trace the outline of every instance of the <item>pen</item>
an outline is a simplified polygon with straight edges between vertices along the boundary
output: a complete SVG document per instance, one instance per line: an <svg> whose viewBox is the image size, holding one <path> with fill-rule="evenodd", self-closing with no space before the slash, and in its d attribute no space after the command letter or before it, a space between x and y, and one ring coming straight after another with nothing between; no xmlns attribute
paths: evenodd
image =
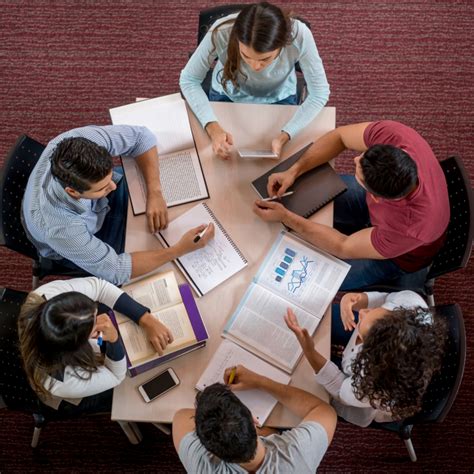
<svg viewBox="0 0 474 474"><path fill-rule="evenodd" d="M102 346L103 340L103 333L104 332L100 331L98 336L97 343L100 346Z"/></svg>
<svg viewBox="0 0 474 474"><path fill-rule="evenodd" d="M228 385L231 385L233 382L235 378L236 372L236 367L233 367L229 376Z"/></svg>
<svg viewBox="0 0 474 474"><path fill-rule="evenodd" d="M264 198L261 200L266 201L272 201L280 199L284 197L292 195L295 192L293 191L289 191L280 196L276 196Z"/></svg>
<svg viewBox="0 0 474 474"><path fill-rule="evenodd" d="M201 239L208 228L209 224L207 224L204 230L194 237L193 242L196 243Z"/></svg>

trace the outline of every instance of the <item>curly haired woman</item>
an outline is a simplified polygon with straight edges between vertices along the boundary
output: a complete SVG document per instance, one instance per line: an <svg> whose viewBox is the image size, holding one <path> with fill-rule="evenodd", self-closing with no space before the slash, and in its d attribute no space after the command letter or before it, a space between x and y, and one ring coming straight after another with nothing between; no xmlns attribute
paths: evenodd
<svg viewBox="0 0 474 474"><path fill-rule="evenodd" d="M327 360L315 350L313 341L306 329L300 327L293 312L289 308L285 320L287 325L296 335L308 360L315 372L317 382L324 386L333 398L333 404L339 416L352 423L364 427L369 425L372 421L385 422L402 419L411 416L420 410L424 393L434 373L440 368L444 351L446 329L443 321L436 318L419 295L411 291L403 291L396 293L347 293L341 300L340 307L333 304L333 324L332 339L334 344L338 337L338 326L342 325L348 336L348 341L342 354L341 369L333 362Z"/></svg>

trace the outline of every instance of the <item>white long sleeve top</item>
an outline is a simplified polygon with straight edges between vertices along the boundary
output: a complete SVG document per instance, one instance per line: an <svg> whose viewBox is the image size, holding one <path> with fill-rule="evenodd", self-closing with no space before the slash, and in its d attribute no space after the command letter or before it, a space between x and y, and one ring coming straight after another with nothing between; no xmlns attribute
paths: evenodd
<svg viewBox="0 0 474 474"><path fill-rule="evenodd" d="M366 427L373 421L380 422L389 422L393 420L390 412L373 408L368 400L358 400L354 393L352 385L352 364L363 346L362 342L357 344L358 331L356 327L343 353L341 369L329 359L316 376L316 381L325 387L333 399L333 404L339 416L356 425ZM428 307L423 298L413 291L406 290L394 293L368 292L368 308L382 307L391 311L396 307L413 308L420 306L424 308ZM432 323L431 316L429 316L425 323Z"/></svg>

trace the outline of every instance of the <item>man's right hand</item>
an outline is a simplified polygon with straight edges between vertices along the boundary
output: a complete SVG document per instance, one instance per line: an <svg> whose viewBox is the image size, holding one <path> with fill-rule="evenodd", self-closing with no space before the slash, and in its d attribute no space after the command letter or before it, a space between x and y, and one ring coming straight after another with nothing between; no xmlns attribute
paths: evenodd
<svg viewBox="0 0 474 474"><path fill-rule="evenodd" d="M295 174L290 169L284 172L276 173L269 176L267 186L267 192L269 197L279 196L283 195L294 182L296 178Z"/></svg>
<svg viewBox="0 0 474 474"><path fill-rule="evenodd" d="M176 251L178 257L179 257L185 254L204 247L214 236L215 230L214 224L210 223L203 236L196 242L193 240L207 227L204 224L194 228L185 233L174 247Z"/></svg>
<svg viewBox="0 0 474 474"><path fill-rule="evenodd" d="M228 384L231 372L235 369L235 375L232 383L230 386L231 390L235 391L252 389L259 388L264 377L248 369L241 365L237 365L239 366L226 369L224 375L224 382Z"/></svg>
<svg viewBox="0 0 474 474"><path fill-rule="evenodd" d="M216 122L212 122L206 125L206 131L211 139L213 151L216 156L221 159L226 160L230 159L231 155L231 151L233 144L233 138L231 134L227 132Z"/></svg>

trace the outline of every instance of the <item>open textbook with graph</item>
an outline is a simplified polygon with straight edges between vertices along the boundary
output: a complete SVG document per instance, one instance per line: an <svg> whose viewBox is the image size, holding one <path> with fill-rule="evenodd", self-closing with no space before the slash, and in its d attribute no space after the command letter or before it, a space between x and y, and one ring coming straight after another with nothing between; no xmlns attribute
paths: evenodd
<svg viewBox="0 0 474 474"><path fill-rule="evenodd" d="M163 195L168 207L208 198L209 194L199 158L195 145L184 100L179 93L166 96L145 100L110 109L110 116L114 125L121 124L147 126L156 136L159 161L160 177ZM134 158L122 157L123 166L131 199L132 208L135 215L141 214L146 211L146 184Z"/></svg>
<svg viewBox="0 0 474 474"><path fill-rule="evenodd" d="M335 296L350 268L349 264L319 250L294 235L283 231L277 239L250 285L237 308L224 328L223 336L240 346L288 373L292 373L302 354L302 350L294 334L287 328L284 318L288 307L294 310L300 325L313 335L325 312Z"/></svg>

